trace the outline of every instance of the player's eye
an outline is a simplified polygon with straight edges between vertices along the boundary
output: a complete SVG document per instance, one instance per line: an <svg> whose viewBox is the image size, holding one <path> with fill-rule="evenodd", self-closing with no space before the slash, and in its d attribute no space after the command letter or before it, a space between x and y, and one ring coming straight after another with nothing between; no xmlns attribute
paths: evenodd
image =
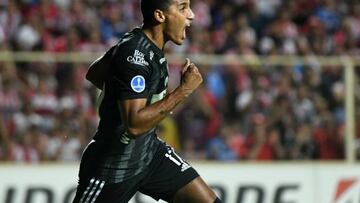
<svg viewBox="0 0 360 203"><path fill-rule="evenodd" d="M179 6L179 10L182 12L185 12L188 7L188 4L184 3Z"/></svg>

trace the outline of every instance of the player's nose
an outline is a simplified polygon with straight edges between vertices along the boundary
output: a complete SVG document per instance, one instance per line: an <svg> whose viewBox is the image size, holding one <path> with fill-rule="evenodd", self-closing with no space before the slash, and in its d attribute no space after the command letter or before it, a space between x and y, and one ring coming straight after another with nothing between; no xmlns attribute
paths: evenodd
<svg viewBox="0 0 360 203"><path fill-rule="evenodd" d="M187 18L192 21L195 17L195 15L193 11L191 10L193 9L189 9L188 16Z"/></svg>

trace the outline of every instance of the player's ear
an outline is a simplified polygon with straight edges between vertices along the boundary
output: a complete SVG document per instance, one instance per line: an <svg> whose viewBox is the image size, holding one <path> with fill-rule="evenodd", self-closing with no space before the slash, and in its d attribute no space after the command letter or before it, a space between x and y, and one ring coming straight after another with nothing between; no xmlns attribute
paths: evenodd
<svg viewBox="0 0 360 203"><path fill-rule="evenodd" d="M165 22L165 18L166 18L163 11L162 11L158 9L157 8L154 12L154 18L157 22L161 23Z"/></svg>

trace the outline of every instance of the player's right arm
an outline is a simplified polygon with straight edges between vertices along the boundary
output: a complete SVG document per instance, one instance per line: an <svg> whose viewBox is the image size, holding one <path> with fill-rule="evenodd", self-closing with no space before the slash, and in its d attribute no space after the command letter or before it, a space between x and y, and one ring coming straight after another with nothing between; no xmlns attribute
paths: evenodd
<svg viewBox="0 0 360 203"><path fill-rule="evenodd" d="M101 56L97 59L90 65L88 70L86 74L86 79L96 86L97 88L102 90L105 81L108 76L108 72L109 72L111 58L113 51L114 50L116 46L112 46L104 55Z"/></svg>
<svg viewBox="0 0 360 203"><path fill-rule="evenodd" d="M200 85L202 81L202 77L198 70L196 66L187 59L187 62L184 67L182 73L182 78L181 83L176 89L161 100L150 105L146 106L147 100L143 98L135 99L121 100L119 103L120 107L122 110L122 117L126 124L127 132L131 137L135 138L141 135L154 127L162 120L182 101L189 95Z"/></svg>

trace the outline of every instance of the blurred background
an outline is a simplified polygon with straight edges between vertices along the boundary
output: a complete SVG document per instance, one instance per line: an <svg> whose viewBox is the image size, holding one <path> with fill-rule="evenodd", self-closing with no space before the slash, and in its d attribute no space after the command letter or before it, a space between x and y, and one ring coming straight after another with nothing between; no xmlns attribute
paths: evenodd
<svg viewBox="0 0 360 203"><path fill-rule="evenodd" d="M194 61L203 74L204 83L188 100L177 107L172 116L165 119L159 127L159 136L173 146L178 153L207 173L206 166L201 165L204 161L215 160L213 168L226 166L230 163L240 171L230 170L236 174L241 173L241 165L249 166L250 170L269 167L280 167L276 163L299 164L314 177L314 165L321 163L321 170L327 171L339 166L354 167L355 174L345 174L341 177L358 177L338 181L340 189L336 187L329 189L331 201L338 202L346 201L355 202L360 198L360 185L351 197L342 194L360 180L359 167L356 162L360 159L360 112L358 107L360 99L359 77L360 25L360 2L354 0L190 0L196 17L187 34L187 39L181 47L168 43L165 51L169 59L170 91L178 85L180 71L186 56ZM115 43L128 31L141 24L140 1L136 0L0 0L0 162L0 168L5 165L5 173L22 163L59 165L59 168L70 165L75 175L82 151L93 136L98 124L96 102L99 92L84 77L89 64ZM258 196L248 197L247 202L283 202L274 195L274 200L262 199ZM17 195L5 191L4 202L23 202L14 200ZM304 200L300 196L297 202L331 202L327 200ZM227 192L232 195L227 202L246 202L234 197L233 192ZM338 161L328 168L327 161ZM76 177L70 180L76 185ZM282 174L283 169L274 169Z"/></svg>

